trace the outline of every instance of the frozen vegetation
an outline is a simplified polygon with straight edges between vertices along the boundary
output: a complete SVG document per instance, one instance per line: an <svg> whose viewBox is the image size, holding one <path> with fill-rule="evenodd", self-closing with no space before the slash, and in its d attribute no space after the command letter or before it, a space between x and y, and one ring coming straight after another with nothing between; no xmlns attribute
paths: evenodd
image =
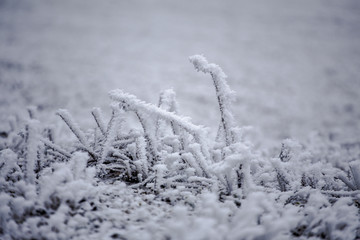
<svg viewBox="0 0 360 240"><path fill-rule="evenodd" d="M207 0L185 1L151 0L33 0L0 0L0 239L95 239L225 240L338 239L345 240L360 239L360 2L356 0ZM191 56L187 62L186 57L196 53L205 54Z"/></svg>
<svg viewBox="0 0 360 240"><path fill-rule="evenodd" d="M158 104L146 103L135 96L119 89L110 91L110 108L102 110L98 108L92 109L93 126L85 131L67 110L61 109L57 113L63 125L68 127L74 137L57 140L56 127L42 123L37 118L37 109L29 107L27 119L14 118L10 120L8 130L1 132L0 153L0 239L209 239L355 239L360 237L360 141L336 141L327 135L315 134L304 144L290 139L279 142L281 148L276 157L269 157L244 137L245 128L236 125L232 111L235 94L228 85L225 74L218 65L209 63L202 55L194 55L190 59L196 70L208 74L214 86L220 114L218 128L210 129L193 123L179 112L175 92L171 89L161 92ZM111 111L110 119L101 111Z"/></svg>

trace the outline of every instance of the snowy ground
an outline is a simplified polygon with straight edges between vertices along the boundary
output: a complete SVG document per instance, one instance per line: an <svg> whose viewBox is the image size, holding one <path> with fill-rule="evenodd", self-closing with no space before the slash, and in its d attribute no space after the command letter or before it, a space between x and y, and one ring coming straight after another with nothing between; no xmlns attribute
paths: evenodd
<svg viewBox="0 0 360 240"><path fill-rule="evenodd" d="M267 1L195 1L190 3L162 1L41 1L2 0L0 4L0 83L1 89L0 104L2 116L11 109L20 112L28 105L39 105L47 118L58 108L68 108L78 120L86 123L90 109L94 106L107 107L109 103L107 92L112 89L119 88L134 94L144 100L156 103L160 91L171 87L176 91L182 113L193 118L194 122L213 127L217 127L218 119L215 93L208 77L194 72L187 56L203 53L210 61L220 64L229 77L229 84L237 93L238 99L235 110L239 125L250 125L259 130L262 141L278 145L279 140L288 137L303 139L313 130L321 130L339 132L359 132L360 106L360 5L358 1L287 1L283 0Z"/></svg>
<svg viewBox="0 0 360 240"><path fill-rule="evenodd" d="M346 238L360 233L358 214L360 179L360 3L356 0L300 0L222 1L208 0L194 1L136 0L132 1L108 0L102 1L56 0L0 0L0 186L0 232L19 237L30 231L33 237L42 236L46 239L66 239L70 236L80 239L118 238L123 239L265 239L287 239L291 236ZM228 77L228 83L238 96L233 108L238 126L253 126L248 139L256 146L255 150L240 142L231 153L240 161L250 161L250 168L241 171L251 174L252 192L246 196L246 186L238 187L233 195L224 196L221 174L227 171L229 163L237 166L225 173L225 178L234 173L234 169L241 169L233 158L223 164L209 161L209 172L220 179L212 188L195 195L193 189L166 189L159 195L129 188L120 181L110 185L92 177L95 170L92 166L85 168L88 154L71 153L68 163L46 163L35 184L28 182L28 163L30 152L28 136L12 134L5 136L3 131L9 131L8 118L15 114L24 116L29 105L37 106L41 123L56 124L57 136L71 135L65 125L54 113L58 108L67 108L84 129L95 126L90 112L93 107L101 107L109 118L110 113L108 91L119 88L149 102L157 104L160 91L171 88L176 92L181 114L192 118L194 123L210 127L214 136L219 125L219 111L210 76L195 71L188 57L195 54L204 54L209 61L220 65ZM303 146L289 140L285 141L284 156L278 157L282 141L288 137L304 142L313 131L323 133ZM78 144L66 138L59 141L66 150L76 151ZM37 153L33 148L33 159L52 159ZM160 146L160 153L168 158L166 146ZM12 183L9 179L15 176L12 167L20 177ZM102 154L101 145L92 148ZM42 142L38 151L48 148ZM167 167L161 166L151 166L160 170ZM325 191L337 191L335 196ZM265 151L275 146L276 151Z"/></svg>

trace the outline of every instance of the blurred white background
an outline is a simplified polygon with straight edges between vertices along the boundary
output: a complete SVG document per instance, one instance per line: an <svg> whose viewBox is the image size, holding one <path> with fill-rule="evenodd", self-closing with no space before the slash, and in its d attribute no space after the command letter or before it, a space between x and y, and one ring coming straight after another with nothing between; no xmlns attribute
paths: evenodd
<svg viewBox="0 0 360 240"><path fill-rule="evenodd" d="M59 108L68 108L77 120L86 125L91 121L90 109L97 105L109 113L107 92L112 89L120 88L152 103L157 103L160 91L172 87L177 93L181 114L191 116L194 122L217 129L219 118L215 94L210 77L196 72L188 60L188 55L203 54L209 61L219 64L228 76L229 85L237 92L237 103L233 106L239 126L251 125L259 133L253 137L262 144L280 145L279 140L289 137L303 139L314 130L351 137L360 137L360 2L356 0L309 0L211 1L122 0L88 1L70 0L61 1L49 0L26 1L22 0L0 0L0 111L2 121L12 113L23 113L28 105L38 106L42 113L42 121L51 121L53 113Z"/></svg>

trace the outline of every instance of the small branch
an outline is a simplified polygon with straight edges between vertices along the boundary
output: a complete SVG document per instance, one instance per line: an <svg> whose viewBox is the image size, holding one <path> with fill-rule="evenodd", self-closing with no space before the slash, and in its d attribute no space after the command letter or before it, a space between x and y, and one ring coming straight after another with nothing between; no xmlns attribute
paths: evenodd
<svg viewBox="0 0 360 240"><path fill-rule="evenodd" d="M328 194L330 195L342 197L347 196L355 196L360 194L360 190L356 190L354 191L322 191L320 192L324 194Z"/></svg>
<svg viewBox="0 0 360 240"><path fill-rule="evenodd" d="M146 122L145 118L142 114L137 111L135 111L136 116L137 116L142 127L144 131L144 135L147 145L148 150L150 154L150 161L151 165L154 165L157 157L156 148L154 140L146 124Z"/></svg>
<svg viewBox="0 0 360 240"><path fill-rule="evenodd" d="M81 144L82 144L86 147L89 148L89 145L86 139L85 135L82 131L78 125L73 119L69 112L67 110L61 109L56 113L58 114L67 125L74 134L77 137Z"/></svg>
<svg viewBox="0 0 360 240"><path fill-rule="evenodd" d="M341 175L338 176L339 179L347 185L350 189L355 191L356 190L357 190L355 185L350 182L345 176L341 174Z"/></svg>
<svg viewBox="0 0 360 240"><path fill-rule="evenodd" d="M171 89L167 89L169 90L162 91L160 95L158 107L166 111L175 113L176 115L177 111L176 95L175 92ZM161 121L164 121L158 118L160 117L157 117L156 122L156 126L155 135L158 139L159 135L159 131L163 122ZM171 127L174 134L175 134L175 131L173 122L170 122Z"/></svg>
<svg viewBox="0 0 360 240"><path fill-rule="evenodd" d="M113 144L117 137L117 129L121 127L122 120L121 115L121 111L118 109L113 109L112 116L108 124L105 135L105 140L102 146L100 163L102 164L105 160Z"/></svg>
<svg viewBox="0 0 360 240"><path fill-rule="evenodd" d="M201 71L204 73L208 73L211 75L216 92L218 102L221 116L221 120L222 126L224 133L226 147L232 145L233 139L231 130L233 126L233 116L230 108L233 98L234 92L231 90L226 81L226 75L218 65L214 64L209 64L203 56L199 55L194 55L189 58L191 63L192 63L197 71Z"/></svg>
<svg viewBox="0 0 360 240"><path fill-rule="evenodd" d="M25 173L26 178L29 183L34 184L36 179L35 170L36 161L38 160L37 150L38 148L38 137L35 120L30 120L28 125L26 125L26 150L27 148L26 155L26 166L25 164L26 171L26 175Z"/></svg>
<svg viewBox="0 0 360 240"><path fill-rule="evenodd" d="M91 149L86 147L86 146L81 145L77 147L79 148L78 149L82 150L86 152L90 155L91 158L97 162L98 158L99 158L96 153L91 150Z"/></svg>
<svg viewBox="0 0 360 240"><path fill-rule="evenodd" d="M102 117L102 116L101 112L99 108L93 108L92 112L91 113L93 116L97 125L99 128L103 136L106 136L106 126Z"/></svg>
<svg viewBox="0 0 360 240"><path fill-rule="evenodd" d="M64 150L59 146L46 139L42 138L39 140L45 144L43 145L45 145L54 151L59 153L63 156L70 159L71 158L71 154Z"/></svg>

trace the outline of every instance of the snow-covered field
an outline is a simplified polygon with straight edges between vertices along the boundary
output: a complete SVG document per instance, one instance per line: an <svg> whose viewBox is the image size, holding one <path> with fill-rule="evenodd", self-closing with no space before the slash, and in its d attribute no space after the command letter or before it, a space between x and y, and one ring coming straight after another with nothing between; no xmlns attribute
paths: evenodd
<svg viewBox="0 0 360 240"><path fill-rule="evenodd" d="M1 162L0 225L0 237L60 239L114 238L125 239L288 239L295 236L334 239L353 239L360 226L358 212L360 180L360 2L356 0L301 0L222 1L108 0L102 1L56 0L0 0L0 158ZM207 140L215 138L220 121L220 114L215 90L210 76L196 71L188 58L195 54L203 54L211 62L218 64L228 76L227 82L236 93L236 99L231 108L234 114L234 125L241 127L242 139L232 147L208 141L211 157L198 169L191 164L186 174L173 168L168 159L177 159L164 154L172 152L162 143L183 135L168 136L168 132L156 136L160 163L149 167L149 175L163 171L166 180L182 174L205 178L200 185L188 191L188 180L179 188L159 189L149 180L149 186L131 189L120 180L111 184L99 180L103 162L86 168L82 165L88 155L75 152L91 146L102 162L106 160L103 153L112 144L98 137L93 140L95 123L91 113L93 107L101 107L106 123L111 117L109 90L118 89L136 95L139 99L158 105L160 91L171 88L175 91L180 115L190 117L192 123L209 127ZM55 153L66 151L68 163L52 163L62 157L39 156L42 148L30 136L36 136L48 126L54 130ZM67 109L83 129L89 145L78 146L77 139L55 112L60 108ZM36 180L29 180L29 157L45 160ZM245 176L243 186L228 187L239 166ZM35 106L37 118L42 124L27 120L27 106ZM184 154L199 154L195 150L199 140L190 139ZM137 134L144 134L135 117L128 119L128 128L137 128ZM225 164L216 161L216 151L220 151ZM145 131L144 141L151 139ZM10 124L15 115L20 119ZM338 191L330 196L326 191ZM48 203L49 198L56 207Z"/></svg>

